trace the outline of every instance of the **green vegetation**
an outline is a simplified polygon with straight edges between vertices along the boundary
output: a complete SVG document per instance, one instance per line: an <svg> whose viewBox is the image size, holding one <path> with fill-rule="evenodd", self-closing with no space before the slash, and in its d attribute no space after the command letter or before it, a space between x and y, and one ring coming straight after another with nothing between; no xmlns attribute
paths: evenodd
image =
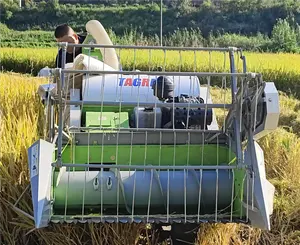
<svg viewBox="0 0 300 245"><path fill-rule="evenodd" d="M30 30L34 29L53 30L57 24L64 22L70 23L77 31L84 30L84 26L87 21L91 19L99 19L106 28L112 28L119 35L123 33L125 29L133 28L147 35L151 35L159 33L160 13L160 8L158 4L143 3L139 4L139 0L135 0L135 4L128 5L124 0L119 0L110 6L98 5L58 4L58 0L41 1L36 3L35 1L27 1L25 8L19 9L17 0L3 0L1 3L2 21L7 24L10 28L18 30ZM206 1L198 7L191 7L191 0L185 0L183 1L173 1L168 5L164 5L164 34L170 33L179 28L200 28L206 38L210 32L217 33L238 33L250 35L254 35L259 32L270 35L274 25L279 18L294 18L297 23L300 17L298 11L300 4L298 1L276 0L238 0Z"/></svg>
<svg viewBox="0 0 300 245"><path fill-rule="evenodd" d="M169 46L238 46L250 51L279 52L299 52L300 42L300 29L298 24L300 20L300 3L296 1L235 0L207 1L196 7L191 6L190 0L183 1L176 1L164 6L163 13L163 44ZM2 19L0 30L2 47L31 47L40 46L45 47L54 46L53 30L59 24L65 22L69 24L78 32L84 32L87 21L94 19L99 20L108 31L113 43L124 44L153 45L159 45L160 11L160 5L141 2L136 0L136 4L127 5L123 0L118 0L111 6L98 5L58 4L56 0L38 2L26 1L26 6L20 9L16 0L4 0L0 3Z"/></svg>
<svg viewBox="0 0 300 245"><path fill-rule="evenodd" d="M232 46L241 47L245 50L259 52L290 52L299 53L300 49L300 27L293 28L287 20L280 19L274 27L270 39L268 36L260 34L248 37L235 34L220 34L215 36L209 35L206 39L203 35L200 29L178 29L173 32L168 34L163 37L163 46L189 46L220 47L225 47ZM6 25L0 23L1 47L56 47L56 43L52 32L48 31L39 31L35 30L31 31L18 31L9 29ZM133 45L148 45L155 46L160 45L160 39L158 35L147 36L134 30L126 30L122 35L118 35L111 29L107 29L108 34L114 44Z"/></svg>

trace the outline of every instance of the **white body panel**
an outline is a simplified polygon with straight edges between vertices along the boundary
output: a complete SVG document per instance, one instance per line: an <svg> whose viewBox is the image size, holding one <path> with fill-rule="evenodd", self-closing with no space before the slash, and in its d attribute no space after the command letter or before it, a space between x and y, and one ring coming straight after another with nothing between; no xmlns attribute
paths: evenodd
<svg viewBox="0 0 300 245"><path fill-rule="evenodd" d="M76 127L80 127L81 119L81 110L80 106L76 105L70 105L70 118L69 125L72 126ZM71 89L70 92L70 99L73 100L80 100L80 90L78 89Z"/></svg>
<svg viewBox="0 0 300 245"><path fill-rule="evenodd" d="M50 196L51 186L52 168L51 164L52 160L52 156L54 149L54 145L44 140L40 139L30 146L28 150L28 159L30 172L32 200L33 206L35 226L37 228L46 227L49 221L51 212L50 207Z"/></svg>
<svg viewBox="0 0 300 245"><path fill-rule="evenodd" d="M74 69L79 70L85 70L102 71L115 71L115 69L99 60L84 54L79 54L74 60L73 67Z"/></svg>
<svg viewBox="0 0 300 245"><path fill-rule="evenodd" d="M47 66L43 68L39 71L37 76L40 77L50 77L52 75L51 71L53 70Z"/></svg>
<svg viewBox="0 0 300 245"><path fill-rule="evenodd" d="M279 95L274 83L272 82L266 82L266 85L264 91L265 95L266 109L266 116L264 121L262 125L255 130L254 135L254 139L257 140L263 137L276 129L278 125L280 112L279 101Z"/></svg>

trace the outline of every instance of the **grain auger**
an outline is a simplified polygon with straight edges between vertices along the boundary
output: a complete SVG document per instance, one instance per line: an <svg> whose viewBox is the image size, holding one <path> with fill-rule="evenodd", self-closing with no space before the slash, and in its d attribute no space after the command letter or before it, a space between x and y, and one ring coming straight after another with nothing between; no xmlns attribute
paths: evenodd
<svg viewBox="0 0 300 245"><path fill-rule="evenodd" d="M37 140L28 150L34 218L36 228L46 227L50 223L97 223L101 222L120 223L148 223L167 225L181 224L186 225L206 222L245 223L266 230L270 230L270 216L273 210L274 187L266 178L263 151L256 141L276 129L279 117L279 97L274 83L263 81L261 74L246 72L246 60L239 48L196 48L128 46L92 44L72 44L60 43L65 56L67 46L82 47L91 52L98 48L118 50L118 63L124 61L122 69L116 69L87 53L77 56L72 64L63 64L63 68L52 69L49 84L41 85L38 91L45 105L47 132L46 138ZM220 58L224 53L224 72L211 72L213 56ZM237 72L237 60L242 60L242 72ZM176 67L169 64L177 59L180 64ZM199 61L209 65L201 67ZM140 65L143 60L147 67ZM162 58L160 63L158 53Z"/></svg>

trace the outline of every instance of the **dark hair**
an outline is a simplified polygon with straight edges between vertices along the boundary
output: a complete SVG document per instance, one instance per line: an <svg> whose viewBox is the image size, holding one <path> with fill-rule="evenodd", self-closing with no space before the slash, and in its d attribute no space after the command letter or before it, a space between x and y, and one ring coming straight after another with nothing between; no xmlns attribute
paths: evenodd
<svg viewBox="0 0 300 245"><path fill-rule="evenodd" d="M70 27L66 24L62 24L58 26L57 26L55 30L54 34L56 38L60 38L66 35L72 28Z"/></svg>

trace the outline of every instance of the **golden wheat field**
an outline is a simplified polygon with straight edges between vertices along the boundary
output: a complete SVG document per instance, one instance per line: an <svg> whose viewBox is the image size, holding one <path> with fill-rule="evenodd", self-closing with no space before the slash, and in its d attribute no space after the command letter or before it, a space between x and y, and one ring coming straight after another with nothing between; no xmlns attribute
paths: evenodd
<svg viewBox="0 0 300 245"><path fill-rule="evenodd" d="M222 52L184 51L180 52L176 51L169 51L164 52L161 50L144 50L118 49L117 53L120 59L123 69L128 70L134 69L147 70L151 70L155 69L159 66L164 67L168 70L177 71L229 71L229 59L228 55ZM291 54L281 53L277 54L269 53L260 53L242 52L246 56L247 66L247 71L252 72L258 72L263 74L263 78L268 81L272 81L276 83L277 88L285 92L291 92L300 96L300 89L299 85L300 77L300 54ZM4 70L16 72L37 74L40 69L46 66L55 67L55 58L58 48L2 48L0 53L1 65ZM235 55L237 71L242 72L242 61L237 54Z"/></svg>
<svg viewBox="0 0 300 245"><path fill-rule="evenodd" d="M1 213L0 218L1 244L9 245L14 244L53 244L57 245L92 244L129 245L137 244L139 234L145 227L141 225L91 225L87 224L81 225L51 225L48 229L35 230L33 221L13 209L10 204L14 204L29 183L29 176L27 158L27 148L37 139L43 136L43 107L35 93L39 84L48 82L44 79L12 73L0 73L0 114L1 118L0 129L1 140L0 151L1 190L0 195ZM197 244L206 245L248 245L252 244L271 245L277 245L281 244L292 245L300 244L300 117L300 100L280 93L280 125L276 131L259 141L264 151L267 174L267 178L276 186L276 194L274 208L274 213L272 217L272 232L266 232L248 226L233 224L216 224L212 225L204 224L200 226ZM281 59L286 59L286 64L281 68L293 72L297 72L296 62L300 63L300 57L287 55L277 56L268 55L271 59L260 55L257 62L266 66L264 67L273 67L275 72L280 63L283 63ZM30 196L30 191L28 191L17 207L32 214L32 206ZM46 50L39 55L45 60L53 58L53 50ZM212 93L217 100L221 99L219 88L213 88ZM255 62L255 56L250 54L248 60ZM22 57L27 55L28 50L18 57L22 63ZM268 66L261 60L269 60ZM4 52L13 52L5 48Z"/></svg>
<svg viewBox="0 0 300 245"><path fill-rule="evenodd" d="M209 53L205 51L181 51L183 52L168 50L164 52L161 50L151 50L151 51L144 49L139 50L127 49L117 49L117 53L123 66L135 63L137 67L145 67L157 65L164 65L165 58L167 67L179 70L181 65L181 70L193 70L195 68L199 70L216 69L220 69L224 70L224 52L213 52ZM247 67L249 71L257 72L258 71L266 75L265 71L282 72L299 73L300 69L300 55L296 54L278 53L280 54L268 53L263 53L243 52L247 59ZM23 65L40 67L40 64L45 65L54 65L55 58L58 48L1 48L0 57L2 61L3 65L7 63ZM238 68L242 69L242 60L238 61L238 56L236 56L236 64ZM229 59L226 53L225 58L225 66L227 70L229 67Z"/></svg>

